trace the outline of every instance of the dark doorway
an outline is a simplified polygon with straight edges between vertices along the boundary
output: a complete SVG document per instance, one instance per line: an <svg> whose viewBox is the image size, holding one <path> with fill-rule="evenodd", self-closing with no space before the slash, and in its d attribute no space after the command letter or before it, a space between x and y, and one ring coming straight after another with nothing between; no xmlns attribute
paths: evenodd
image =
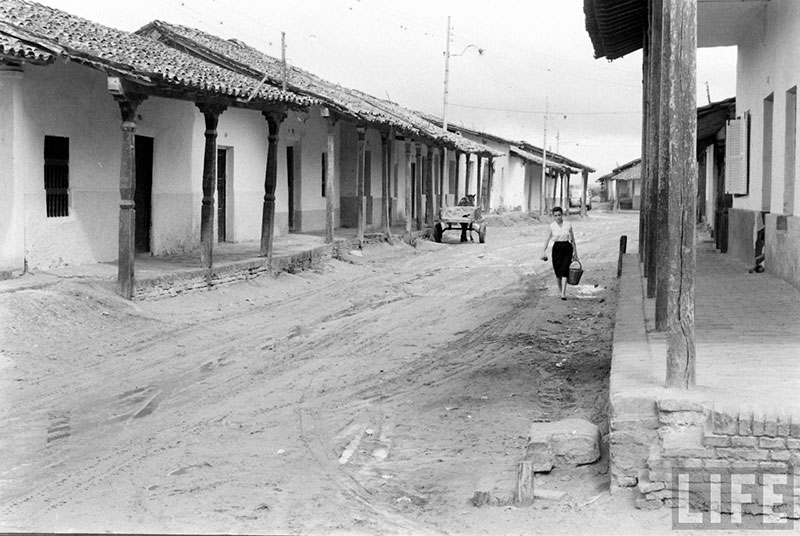
<svg viewBox="0 0 800 536"><path fill-rule="evenodd" d="M295 231L295 204L294 200L295 194L295 178L294 147L289 145L286 149L287 186L288 188L288 223L289 231L291 232Z"/></svg>
<svg viewBox="0 0 800 536"><path fill-rule="evenodd" d="M218 149L217 152L217 209L217 216L218 242L225 242L227 234L226 229L226 224L227 204L226 200L227 184L227 149Z"/></svg>
<svg viewBox="0 0 800 536"><path fill-rule="evenodd" d="M135 252L150 252L151 229L152 221L152 207L153 149L154 143L153 138L136 135L135 140L135 192L134 196L135 210Z"/></svg>

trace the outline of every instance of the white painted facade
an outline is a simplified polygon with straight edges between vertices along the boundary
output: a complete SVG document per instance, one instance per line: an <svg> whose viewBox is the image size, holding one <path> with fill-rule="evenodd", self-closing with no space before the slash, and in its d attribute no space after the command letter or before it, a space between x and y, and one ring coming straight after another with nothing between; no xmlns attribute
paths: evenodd
<svg viewBox="0 0 800 536"><path fill-rule="evenodd" d="M58 266L116 261L118 253L120 159L122 138L120 109L108 91L106 74L77 64L59 61L49 66L28 65L0 70L0 178L5 194L0 202L0 269L15 271L45 269ZM157 255L199 250L205 125L203 116L193 102L150 97L137 108L136 135L153 138L152 203L150 253ZM254 241L260 239L268 140L267 121L259 111L229 108L220 115L217 136L218 148L227 150L227 241ZM322 154L327 148L327 128L316 107L307 112L289 112L280 129L276 197L276 235L288 233L288 195L286 146L293 145L295 153L295 206L298 231L324 231L326 200L322 190ZM69 216L48 218L45 207L44 168L44 136L69 138ZM340 187L337 179L335 206L338 214ZM377 191L380 196L380 179L378 174ZM337 168L343 164L337 157Z"/></svg>
<svg viewBox="0 0 800 536"><path fill-rule="evenodd" d="M734 196L731 214L730 250L747 262L752 261L756 231L759 225L760 213L765 211L767 270L800 287L800 188L796 185L800 173L800 154L797 143L798 91L800 79L800 3L794 0L771 0L749 22L746 31L738 41L736 116L750 114L749 185L747 195Z"/></svg>

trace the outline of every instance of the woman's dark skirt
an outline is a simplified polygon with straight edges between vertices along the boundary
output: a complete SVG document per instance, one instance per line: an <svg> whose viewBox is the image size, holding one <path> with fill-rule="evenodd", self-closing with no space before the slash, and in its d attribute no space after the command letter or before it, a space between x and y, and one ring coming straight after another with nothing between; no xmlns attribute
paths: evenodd
<svg viewBox="0 0 800 536"><path fill-rule="evenodd" d="M569 268L572 261L573 249L571 242L561 241L554 243L552 251L552 259L553 267L556 277L563 277L565 278L569 276Z"/></svg>

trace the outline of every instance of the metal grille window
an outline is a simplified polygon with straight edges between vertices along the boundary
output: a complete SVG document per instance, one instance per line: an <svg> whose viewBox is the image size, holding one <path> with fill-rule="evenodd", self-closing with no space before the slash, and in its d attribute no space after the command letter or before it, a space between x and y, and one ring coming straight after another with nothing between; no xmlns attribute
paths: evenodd
<svg viewBox="0 0 800 536"><path fill-rule="evenodd" d="M46 217L65 217L69 215L69 137L45 136L44 149L44 183L46 195Z"/></svg>

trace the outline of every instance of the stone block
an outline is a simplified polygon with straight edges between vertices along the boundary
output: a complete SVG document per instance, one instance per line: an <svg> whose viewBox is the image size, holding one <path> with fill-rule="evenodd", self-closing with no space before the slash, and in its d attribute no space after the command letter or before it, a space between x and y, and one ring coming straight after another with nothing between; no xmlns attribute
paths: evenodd
<svg viewBox="0 0 800 536"><path fill-rule="evenodd" d="M673 412L659 412L659 423L663 425L674 426L699 426L705 424L705 417L701 412L679 411Z"/></svg>
<svg viewBox="0 0 800 536"><path fill-rule="evenodd" d="M683 458L678 460L678 468L689 468L694 469L703 467L703 460L699 458Z"/></svg>
<svg viewBox="0 0 800 536"><path fill-rule="evenodd" d="M656 471L650 470L648 477L651 482L655 482L670 483L672 479L672 475L671 471L662 471L660 470Z"/></svg>
<svg viewBox="0 0 800 536"><path fill-rule="evenodd" d="M717 472L722 469L730 469L732 465L731 461L726 459L705 459L704 462L704 468L712 469Z"/></svg>
<svg viewBox="0 0 800 536"><path fill-rule="evenodd" d="M738 432L738 419L736 416L732 416L725 413L714 411L711 416L713 432L717 434L728 435L736 435Z"/></svg>
<svg viewBox="0 0 800 536"><path fill-rule="evenodd" d="M793 422L798 419L796 416L792 418L792 422L790 426L790 433L791 437L796 438L800 438L800 422Z"/></svg>
<svg viewBox="0 0 800 536"><path fill-rule="evenodd" d="M555 465L574 466L596 462L600 457L600 433L597 426L588 421L580 419L567 419L560 421L545 423L532 423L529 435L529 444L545 444L547 449L552 453Z"/></svg>
<svg viewBox="0 0 800 536"><path fill-rule="evenodd" d="M769 417L764 423L764 435L771 437L778 437L778 426L777 417Z"/></svg>
<svg viewBox="0 0 800 536"><path fill-rule="evenodd" d="M703 437L703 442L704 446L709 447L726 447L731 445L731 440L730 436L726 435L705 434Z"/></svg>
<svg viewBox="0 0 800 536"><path fill-rule="evenodd" d="M704 407L702 403L696 400L676 398L666 398L664 399L659 399L656 403L659 410L665 412L678 412L683 411L694 412L698 412L702 413L704 411Z"/></svg>
<svg viewBox="0 0 800 536"><path fill-rule="evenodd" d="M747 436L752 435L752 424L753 418L751 412L744 411L739 413L738 420L738 434L743 436Z"/></svg>
<svg viewBox="0 0 800 536"><path fill-rule="evenodd" d="M533 472L548 472L553 469L555 460L554 455L547 442L541 441L532 441L527 444L525 460L532 462Z"/></svg>
<svg viewBox="0 0 800 536"><path fill-rule="evenodd" d="M774 461L768 461L766 462L759 462L758 467L760 471L776 474L788 474L788 465L786 462Z"/></svg>
<svg viewBox="0 0 800 536"><path fill-rule="evenodd" d="M781 450L775 449L777 450L770 450L770 459L774 461L780 461L785 462L791 459L792 452L784 449L779 449Z"/></svg>
<svg viewBox="0 0 800 536"><path fill-rule="evenodd" d="M715 457L715 453L713 449L708 449L701 447L686 447L682 448L664 449L664 457L681 458L711 458ZM725 449L725 447L721 447L720 449Z"/></svg>
<svg viewBox="0 0 800 536"><path fill-rule="evenodd" d="M761 436L765 435L765 417L760 414L756 414L753 416L751 432L753 436Z"/></svg>
<svg viewBox="0 0 800 536"><path fill-rule="evenodd" d="M788 416L784 415L779 415L777 422L777 435L781 437L786 437L790 435L791 422Z"/></svg>
<svg viewBox="0 0 800 536"><path fill-rule="evenodd" d="M662 508L662 500L649 500L645 497L641 496L636 498L635 503L637 508L644 510L654 510Z"/></svg>
<svg viewBox="0 0 800 536"><path fill-rule="evenodd" d="M719 456L728 459L765 461L769 459L769 451L762 449L718 447L716 450Z"/></svg>
<svg viewBox="0 0 800 536"><path fill-rule="evenodd" d="M800 450L800 439L791 438L787 438L786 440L786 444L787 448L794 450Z"/></svg>
<svg viewBox="0 0 800 536"><path fill-rule="evenodd" d="M757 469L757 465L755 462L742 460L733 460L732 463L732 469L738 472L755 472Z"/></svg>
<svg viewBox="0 0 800 536"><path fill-rule="evenodd" d="M731 439L731 447L748 447L753 448L758 445L758 438L751 436L732 436Z"/></svg>
<svg viewBox="0 0 800 536"><path fill-rule="evenodd" d="M771 437L760 437L759 440L759 445L761 448L774 449L784 449L786 446L785 440L783 438Z"/></svg>

